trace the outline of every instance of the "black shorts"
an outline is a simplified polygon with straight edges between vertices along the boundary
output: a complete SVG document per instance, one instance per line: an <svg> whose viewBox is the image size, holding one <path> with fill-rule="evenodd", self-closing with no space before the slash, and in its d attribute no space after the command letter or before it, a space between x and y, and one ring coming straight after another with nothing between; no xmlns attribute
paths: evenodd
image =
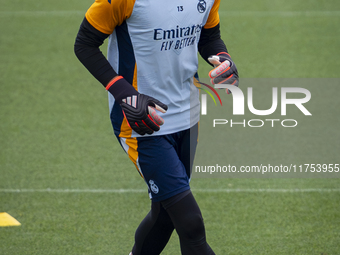
<svg viewBox="0 0 340 255"><path fill-rule="evenodd" d="M162 201L187 190L190 189L189 185L191 174L192 166L196 149L198 136L198 123L190 129L167 135L153 136L146 136L134 138L120 138L120 142L122 146L127 153L148 186L150 198L155 202Z"/></svg>

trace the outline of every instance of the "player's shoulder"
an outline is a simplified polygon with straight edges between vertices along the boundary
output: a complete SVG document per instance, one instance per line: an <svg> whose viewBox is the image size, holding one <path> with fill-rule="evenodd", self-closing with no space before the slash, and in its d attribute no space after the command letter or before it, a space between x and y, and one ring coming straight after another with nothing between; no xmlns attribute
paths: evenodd
<svg viewBox="0 0 340 255"><path fill-rule="evenodd" d="M207 28L211 28L217 26L219 24L220 20L218 11L219 11L220 4L220 0L213 0L212 6L210 10L208 19L204 27Z"/></svg>
<svg viewBox="0 0 340 255"><path fill-rule="evenodd" d="M86 18L92 26L101 32L107 34L111 34L116 26L122 24L124 20L130 17L136 0L96 0L91 6L88 10L86 14Z"/></svg>
<svg viewBox="0 0 340 255"><path fill-rule="evenodd" d="M133 7L136 1L137 0L102 0L100 1L105 1L109 3L113 9L117 8L121 8L123 6L129 8L129 7Z"/></svg>
<svg viewBox="0 0 340 255"><path fill-rule="evenodd" d="M96 0L94 4L92 5L99 5L103 7L111 10L115 13L128 12L132 11L134 5L136 1L137 0Z"/></svg>

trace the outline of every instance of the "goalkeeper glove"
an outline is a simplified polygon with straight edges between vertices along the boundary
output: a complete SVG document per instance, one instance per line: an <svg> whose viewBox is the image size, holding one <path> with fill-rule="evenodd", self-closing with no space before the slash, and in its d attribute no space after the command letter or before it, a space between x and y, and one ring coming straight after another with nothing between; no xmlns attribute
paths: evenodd
<svg viewBox="0 0 340 255"><path fill-rule="evenodd" d="M164 104L158 100L154 98L140 93L133 88L122 76L117 76L110 82L106 88L115 98L115 99L120 105L123 111L123 113L130 127L136 132L141 135L150 134L160 129L160 126L164 124L164 120L157 114L156 110L165 113L168 107Z"/></svg>
<svg viewBox="0 0 340 255"><path fill-rule="evenodd" d="M214 65L215 68L209 72L209 76L211 79L211 83L214 84L227 84L234 85L238 87L239 82L239 78L237 69L235 64L228 53L223 52L216 55L210 56L208 59L210 63ZM232 92L228 89L227 92L229 94Z"/></svg>

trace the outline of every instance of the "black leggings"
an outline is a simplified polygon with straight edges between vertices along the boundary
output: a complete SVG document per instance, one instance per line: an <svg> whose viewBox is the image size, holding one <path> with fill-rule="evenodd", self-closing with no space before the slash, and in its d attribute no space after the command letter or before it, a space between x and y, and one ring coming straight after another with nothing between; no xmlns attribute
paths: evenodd
<svg viewBox="0 0 340 255"><path fill-rule="evenodd" d="M202 216L199 208L190 190L189 190L171 198L161 202L152 202L151 209L150 211L140 224L136 231L135 238L135 243L132 251L133 255L159 255L162 251L168 242L174 229L175 229L179 236L182 255L214 255L214 253L206 242L205 230Z"/></svg>

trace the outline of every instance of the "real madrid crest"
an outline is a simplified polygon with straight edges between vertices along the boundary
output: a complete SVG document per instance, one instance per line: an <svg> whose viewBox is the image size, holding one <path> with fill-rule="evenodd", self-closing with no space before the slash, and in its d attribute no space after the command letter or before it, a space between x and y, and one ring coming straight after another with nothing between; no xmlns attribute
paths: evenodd
<svg viewBox="0 0 340 255"><path fill-rule="evenodd" d="M206 4L205 0L199 0L197 7L198 12L200 13L204 13L206 10Z"/></svg>
<svg viewBox="0 0 340 255"><path fill-rule="evenodd" d="M157 194L159 192L159 188L158 187L154 182L155 181L151 180L149 182L151 191L155 194Z"/></svg>

